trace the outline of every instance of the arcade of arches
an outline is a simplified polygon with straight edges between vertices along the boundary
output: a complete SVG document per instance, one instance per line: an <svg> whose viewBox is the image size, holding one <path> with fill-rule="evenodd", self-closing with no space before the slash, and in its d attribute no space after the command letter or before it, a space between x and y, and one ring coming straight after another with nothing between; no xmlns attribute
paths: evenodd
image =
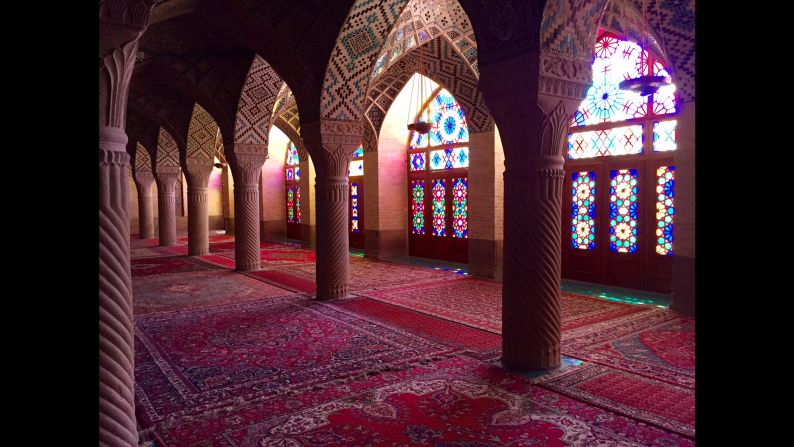
<svg viewBox="0 0 794 447"><path fill-rule="evenodd" d="M102 446L485 445L694 445L695 429L695 143L694 0L588 0L584 1L366 0L332 1L100 0L99 442ZM665 82L649 93L620 88L622 81L643 76L665 77ZM428 132L407 129L408 123L428 122Z"/></svg>

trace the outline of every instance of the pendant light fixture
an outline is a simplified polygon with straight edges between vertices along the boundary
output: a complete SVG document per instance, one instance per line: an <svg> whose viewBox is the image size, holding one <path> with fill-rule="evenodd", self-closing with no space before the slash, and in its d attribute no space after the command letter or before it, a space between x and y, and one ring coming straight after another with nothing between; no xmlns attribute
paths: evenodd
<svg viewBox="0 0 794 447"><path fill-rule="evenodd" d="M642 96L647 96L656 92L662 87L671 83L670 77L646 74L640 74L638 77L625 80L619 83L620 90L632 91ZM641 52L645 53L649 53L648 46L649 32L647 18L647 0L643 0L643 14L642 33L640 45ZM660 22L657 0L654 0L656 4L657 14L657 18ZM661 34L661 22L658 30Z"/></svg>

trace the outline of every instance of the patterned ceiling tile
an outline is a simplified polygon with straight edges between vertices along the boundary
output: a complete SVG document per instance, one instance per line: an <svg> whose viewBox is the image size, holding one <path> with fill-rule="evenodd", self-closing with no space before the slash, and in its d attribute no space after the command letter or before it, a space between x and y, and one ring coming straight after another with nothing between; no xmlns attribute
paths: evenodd
<svg viewBox="0 0 794 447"><path fill-rule="evenodd" d="M156 167L180 167L179 152L176 142L170 133L163 128L160 128L157 145Z"/></svg>
<svg viewBox="0 0 794 447"><path fill-rule="evenodd" d="M266 145L268 141L268 132L273 106L284 83L272 67L263 59L257 55L253 60L240 96L236 119L234 134L234 141L238 143Z"/></svg>

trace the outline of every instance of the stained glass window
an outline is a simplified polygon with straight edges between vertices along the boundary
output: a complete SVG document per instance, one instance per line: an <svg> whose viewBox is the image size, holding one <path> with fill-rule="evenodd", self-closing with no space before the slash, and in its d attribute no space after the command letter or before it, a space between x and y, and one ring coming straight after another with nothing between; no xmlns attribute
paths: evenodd
<svg viewBox="0 0 794 447"><path fill-rule="evenodd" d="M287 166L291 166L298 165L300 161L299 158L297 149L291 141L288 145L288 149L286 161Z"/></svg>
<svg viewBox="0 0 794 447"><path fill-rule="evenodd" d="M673 251L674 203L674 180L675 166L662 166L657 169L656 174L657 181L656 190L657 197L656 206L656 253L663 255L672 255Z"/></svg>
<svg viewBox="0 0 794 447"><path fill-rule="evenodd" d="M452 201L453 205L452 218L452 222L453 236L457 238L468 238L468 232L467 228L468 220L468 203L467 199L468 185L467 178L454 178L452 185Z"/></svg>
<svg viewBox="0 0 794 447"><path fill-rule="evenodd" d="M413 217L412 233L420 235L425 234L424 211L424 190L425 182L422 180L415 180L411 182L412 194L411 212Z"/></svg>
<svg viewBox="0 0 794 447"><path fill-rule="evenodd" d="M287 196L287 223L301 223L300 202L300 187L298 183L300 179L300 167L298 166L300 162L296 146L290 141L287 146L285 161L286 159L285 177Z"/></svg>
<svg viewBox="0 0 794 447"><path fill-rule="evenodd" d="M433 182L432 192L433 212L433 236L445 236L446 230L445 202L446 200L446 188L444 179L435 179Z"/></svg>
<svg viewBox="0 0 794 447"><path fill-rule="evenodd" d="M637 154L642 152L642 126L635 125L625 127L577 133L569 135L569 158L589 158L601 156Z"/></svg>
<svg viewBox="0 0 794 447"><path fill-rule="evenodd" d="M665 121L654 123L654 151L658 152L675 150L677 146L677 120L671 120L669 121Z"/></svg>
<svg viewBox="0 0 794 447"><path fill-rule="evenodd" d="M348 176L351 177L356 176L360 176L364 175L363 146L360 145L356 151L354 152L352 161L350 163Z"/></svg>
<svg viewBox="0 0 794 447"><path fill-rule="evenodd" d="M572 175L572 184L571 195L572 199L571 210L571 246L576 249L591 250L595 248L596 238L595 240L596 229L595 216L596 208L595 198L596 192L596 177L595 172L574 172Z"/></svg>
<svg viewBox="0 0 794 447"><path fill-rule="evenodd" d="M434 243L452 244L455 239L468 239L468 183L467 170L470 164L469 141L469 132L464 111L448 90L433 83L434 90L429 96L422 112L418 114L418 121L429 121L431 125L430 132L426 134L411 132L408 151L409 170L408 174L412 197L411 218L413 222L412 235L426 235L426 239L416 240L411 243L426 244L432 235ZM427 230L424 229L425 218L430 223ZM424 204L424 197L428 198L427 205Z"/></svg>
<svg viewBox="0 0 794 447"><path fill-rule="evenodd" d="M356 233L360 232L359 225L359 186L358 182L352 182L350 185L350 196L351 218L351 232Z"/></svg>
<svg viewBox="0 0 794 447"><path fill-rule="evenodd" d="M300 185L295 188L295 197L296 219L296 223L301 223L301 194Z"/></svg>
<svg viewBox="0 0 794 447"><path fill-rule="evenodd" d="M291 186L287 188L287 221L290 223L295 223L295 187Z"/></svg>
<svg viewBox="0 0 794 447"><path fill-rule="evenodd" d="M668 69L653 55L642 51L639 45L605 32L597 41L593 65L593 83L580 107L572 117L568 159L579 159L606 156L617 156L643 153L643 126L653 125L661 116L677 112L677 97L675 85L669 84L659 89L656 93L646 96L619 88L620 82L643 75L669 76Z"/></svg>
<svg viewBox="0 0 794 447"><path fill-rule="evenodd" d="M637 238L638 200L637 169L622 169L620 170L611 170L610 175L609 236L611 251L623 253L634 253L637 249Z"/></svg>

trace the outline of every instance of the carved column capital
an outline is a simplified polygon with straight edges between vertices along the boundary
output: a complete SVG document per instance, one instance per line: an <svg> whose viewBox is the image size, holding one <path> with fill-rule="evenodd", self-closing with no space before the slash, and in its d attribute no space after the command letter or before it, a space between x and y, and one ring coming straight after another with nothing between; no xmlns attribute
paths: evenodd
<svg viewBox="0 0 794 447"><path fill-rule="evenodd" d="M585 98L587 91L592 83L592 66L589 61L567 57L559 54L540 52L539 94L575 100L577 106Z"/></svg>
<svg viewBox="0 0 794 447"><path fill-rule="evenodd" d="M235 144L235 151L228 153L227 158L231 170L234 177L235 187L242 186L258 186L259 176L263 165L268 157L266 152L247 153L238 151L239 147Z"/></svg>
<svg viewBox="0 0 794 447"><path fill-rule="evenodd" d="M128 94L131 77L136 60L136 54L138 46L138 37L122 46L111 50L108 54L101 58L100 70L102 74L100 78L100 123L110 127L124 128L125 123Z"/></svg>
<svg viewBox="0 0 794 447"><path fill-rule="evenodd" d="M181 170L179 167L167 166L161 166L156 168L155 177L158 187L158 189L162 190L161 194L164 193L174 194L174 186L179 177Z"/></svg>
<svg viewBox="0 0 794 447"><path fill-rule="evenodd" d="M134 175L134 180L136 184L139 189L144 188L148 191L150 186L154 181L154 174L150 171L137 171Z"/></svg>
<svg viewBox="0 0 794 447"><path fill-rule="evenodd" d="M214 166L213 159L205 158L187 158L185 161L186 169L185 171L189 189L199 188L206 189L208 183L209 177L212 172Z"/></svg>
<svg viewBox="0 0 794 447"><path fill-rule="evenodd" d="M352 155L363 142L364 128L361 121L347 121L322 119L317 121L304 124L301 129L304 143L308 148L314 162L318 176L331 177L347 177L349 166Z"/></svg>

